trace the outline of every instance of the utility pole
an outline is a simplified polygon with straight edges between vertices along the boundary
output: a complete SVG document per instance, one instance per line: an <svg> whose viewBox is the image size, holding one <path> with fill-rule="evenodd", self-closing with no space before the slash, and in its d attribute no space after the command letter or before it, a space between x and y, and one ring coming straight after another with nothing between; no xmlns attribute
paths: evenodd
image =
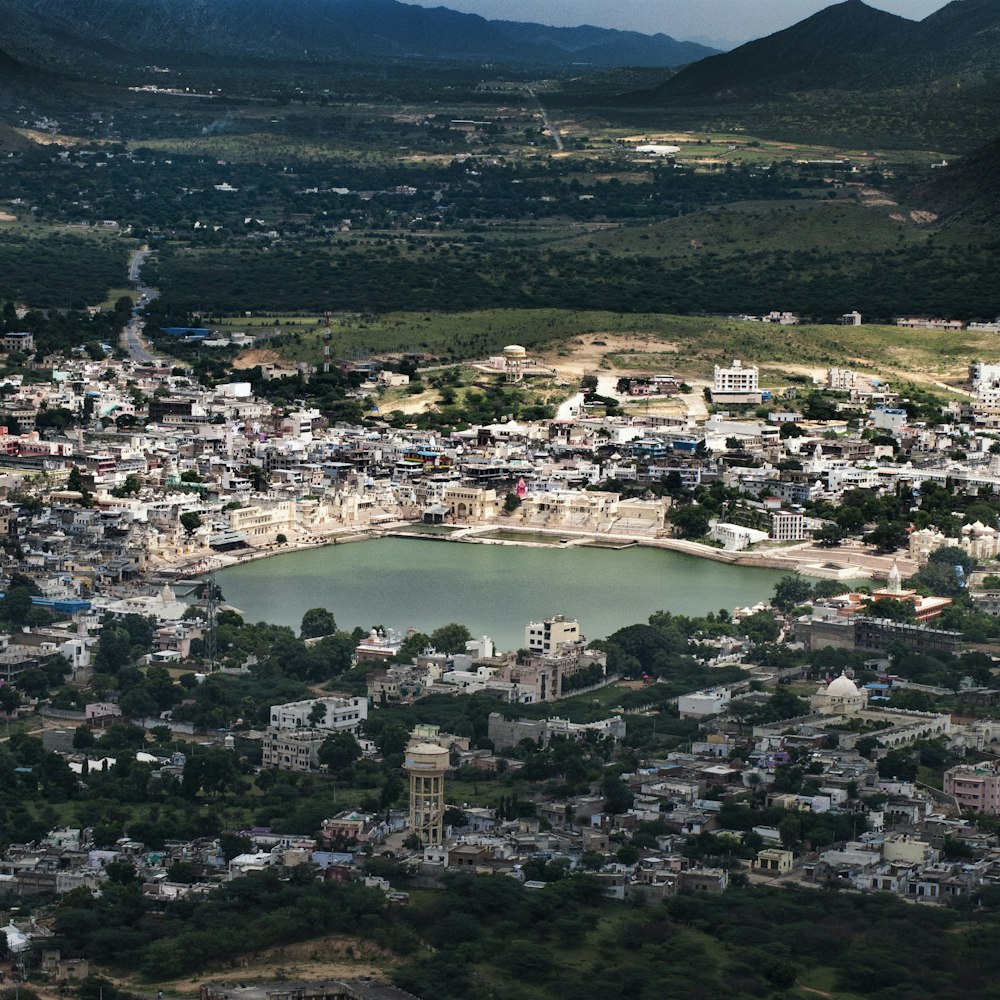
<svg viewBox="0 0 1000 1000"><path fill-rule="evenodd" d="M331 314L327 310L324 314L325 327L323 335L323 365L322 370L325 375L330 372L330 355L332 334L331 327Z"/></svg>
<svg viewBox="0 0 1000 1000"><path fill-rule="evenodd" d="M216 641L216 626L217 592L214 571L210 571L207 576L205 602L205 614L206 622L204 642L204 657L209 673L214 672L216 665L217 646Z"/></svg>

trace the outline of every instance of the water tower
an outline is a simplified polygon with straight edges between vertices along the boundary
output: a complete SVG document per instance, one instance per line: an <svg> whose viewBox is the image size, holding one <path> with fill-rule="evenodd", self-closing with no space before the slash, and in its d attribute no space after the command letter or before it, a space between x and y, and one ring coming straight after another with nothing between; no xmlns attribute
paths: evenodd
<svg viewBox="0 0 1000 1000"><path fill-rule="evenodd" d="M450 755L448 750L438 745L427 743L411 743L406 749L404 767L410 778L409 815L410 832L418 837L423 847L441 845L443 837L444 789L444 777L450 765Z"/></svg>
<svg viewBox="0 0 1000 1000"><path fill-rule="evenodd" d="M504 348L503 353L505 364L505 382L509 384L518 383L523 380L523 368L526 361L526 351L524 347L519 345L509 345Z"/></svg>

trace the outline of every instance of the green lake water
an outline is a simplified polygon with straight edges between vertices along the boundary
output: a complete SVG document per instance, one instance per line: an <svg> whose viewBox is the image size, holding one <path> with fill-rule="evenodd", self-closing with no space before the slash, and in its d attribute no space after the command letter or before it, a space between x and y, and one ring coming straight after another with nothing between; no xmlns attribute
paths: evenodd
<svg viewBox="0 0 1000 1000"><path fill-rule="evenodd" d="M645 621L657 609L691 615L752 604L770 597L783 572L724 564L664 550L638 547L618 551L589 548L545 548L461 543L403 538L387 538L295 552L225 569L215 575L226 603L239 609L249 621L266 621L298 628L304 611L317 606L329 609L342 629L377 624L403 631L412 626L426 632L449 622L463 623L476 635L488 634L501 650L521 648L525 623L558 614L578 619L584 636L601 639L624 625Z"/></svg>

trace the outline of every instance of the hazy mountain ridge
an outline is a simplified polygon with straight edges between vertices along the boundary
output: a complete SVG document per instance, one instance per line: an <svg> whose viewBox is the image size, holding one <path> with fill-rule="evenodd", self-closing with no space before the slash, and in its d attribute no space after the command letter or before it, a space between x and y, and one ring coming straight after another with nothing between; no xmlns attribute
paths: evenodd
<svg viewBox="0 0 1000 1000"><path fill-rule="evenodd" d="M217 54L221 57L322 58L387 56L485 60L558 65L586 62L599 66L638 64L677 66L712 53L711 49L661 36L586 27L565 29L515 22L498 22L440 7L427 8L386 0L100 0L2 0L0 14L12 28L4 41L9 51L24 50L47 62L68 61L93 55L115 58Z"/></svg>
<svg viewBox="0 0 1000 1000"><path fill-rule="evenodd" d="M1000 0L956 0L919 23L869 7L860 0L847 0L823 10L786 29L689 66L648 95L650 101L698 98L743 99L820 89L857 89L900 86L966 74L975 77L994 74L1000 65Z"/></svg>

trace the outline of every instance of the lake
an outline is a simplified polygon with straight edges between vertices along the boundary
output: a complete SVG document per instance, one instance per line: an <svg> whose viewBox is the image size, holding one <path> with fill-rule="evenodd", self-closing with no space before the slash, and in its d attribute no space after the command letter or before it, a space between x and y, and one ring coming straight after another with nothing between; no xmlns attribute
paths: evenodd
<svg viewBox="0 0 1000 1000"><path fill-rule="evenodd" d="M645 621L660 609L693 616L768 600L783 572L730 565L660 549L636 547L621 550L493 545L400 538L384 538L299 551L220 570L216 575L225 603L238 608L248 621L289 625L297 631L304 611L321 606L331 611L341 629L379 625L404 631L412 626L427 633L448 622L464 623L474 635L489 635L501 650L523 647L525 623L559 614L578 620L583 634L592 639L604 637L624 626Z"/></svg>

